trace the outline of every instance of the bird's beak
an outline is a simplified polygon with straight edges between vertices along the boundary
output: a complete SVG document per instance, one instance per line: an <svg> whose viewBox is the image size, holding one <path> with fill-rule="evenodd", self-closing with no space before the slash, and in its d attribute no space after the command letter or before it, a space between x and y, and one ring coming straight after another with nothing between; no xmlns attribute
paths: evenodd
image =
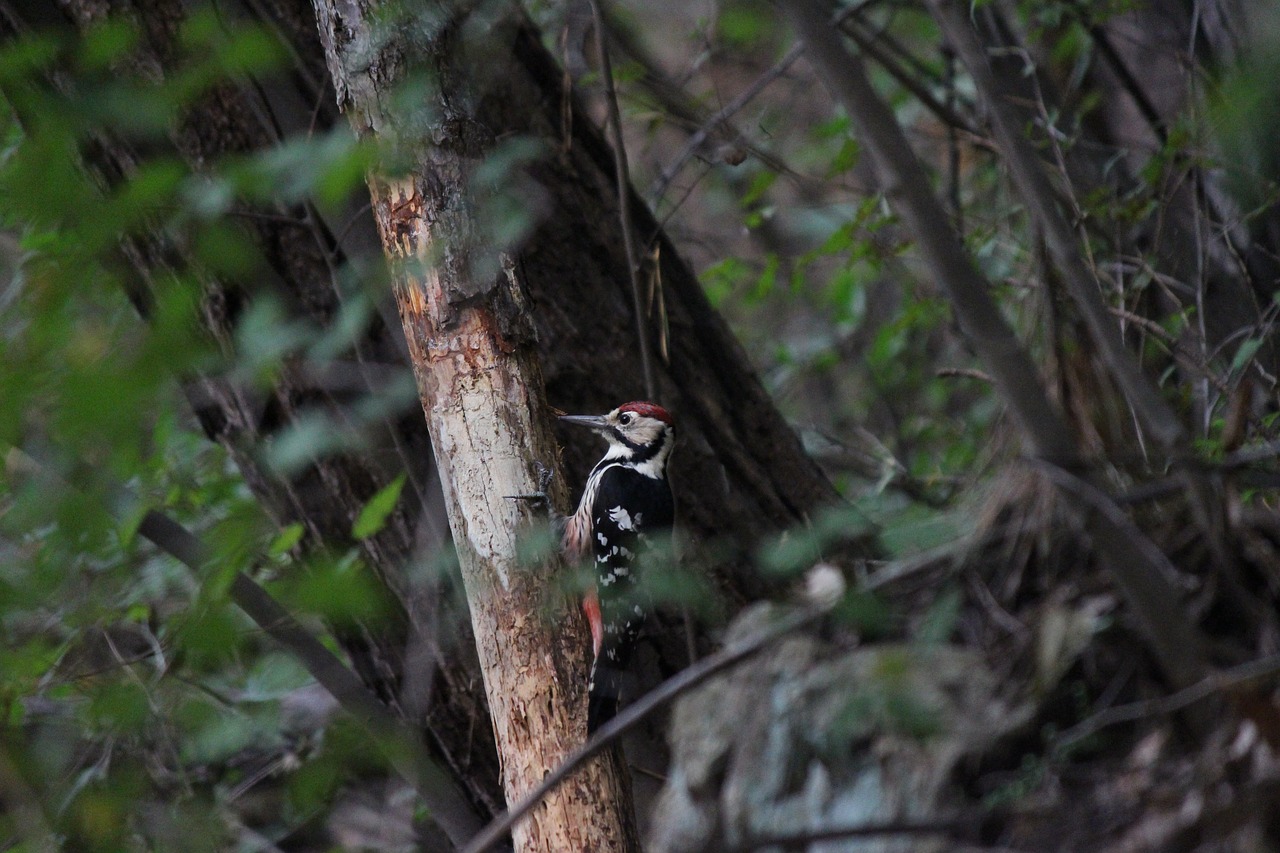
<svg viewBox="0 0 1280 853"><path fill-rule="evenodd" d="M605 416L593 415L564 415L559 417L559 420L566 423L583 426L596 431L604 431L610 427Z"/></svg>

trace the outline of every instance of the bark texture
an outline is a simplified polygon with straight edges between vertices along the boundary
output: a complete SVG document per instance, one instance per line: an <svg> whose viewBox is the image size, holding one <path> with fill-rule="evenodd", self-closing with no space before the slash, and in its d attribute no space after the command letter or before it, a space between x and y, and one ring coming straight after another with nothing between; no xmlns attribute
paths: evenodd
<svg viewBox="0 0 1280 853"><path fill-rule="evenodd" d="M518 801L585 739L585 637L583 623L565 596L548 597L555 584L556 559L533 566L520 558L518 536L530 511L507 496L532 493L539 487L535 461L556 459L525 292L513 258L476 235L474 181L497 136L469 106L485 97L485 82L459 77L456 69L501 56L471 56L467 16L442 3L425 16L440 28L420 41L388 30L378 4L339 4L316 0L318 25L340 104L358 135L386 144L390 155L410 161L407 174L396 175L385 166L369 177L374 216L393 270L393 288L441 473L447 511L466 590L508 802ZM517 850L632 850L638 847L621 756L611 752L584 767L513 829ZM417 125L412 106L402 113L388 107L409 72L427 73L438 88L428 126ZM484 263L498 258L500 270Z"/></svg>

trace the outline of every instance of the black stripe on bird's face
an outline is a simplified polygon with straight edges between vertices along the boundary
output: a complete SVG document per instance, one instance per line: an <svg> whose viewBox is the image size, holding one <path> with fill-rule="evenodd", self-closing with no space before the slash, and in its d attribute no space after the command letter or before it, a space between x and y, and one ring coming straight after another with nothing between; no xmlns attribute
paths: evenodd
<svg viewBox="0 0 1280 853"><path fill-rule="evenodd" d="M609 431L614 441L628 448L630 452L627 457L627 461L638 463L648 461L657 456L667 441L667 434L665 430L659 432L654 440L647 444L638 443L630 439L617 427L611 427Z"/></svg>

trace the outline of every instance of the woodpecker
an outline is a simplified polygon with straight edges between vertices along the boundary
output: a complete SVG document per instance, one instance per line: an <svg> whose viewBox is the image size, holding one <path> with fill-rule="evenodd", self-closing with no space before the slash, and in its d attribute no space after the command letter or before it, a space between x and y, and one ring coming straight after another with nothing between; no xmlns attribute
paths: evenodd
<svg viewBox="0 0 1280 853"><path fill-rule="evenodd" d="M566 523L562 548L574 561L594 554L597 587L586 594L582 607L591 627L593 650L588 711L588 733L592 733L617 713L624 679L632 652L646 620L646 603L638 596L637 559L644 551L650 536L670 531L674 521L674 501L665 470L675 440L673 416L664 408L649 402L625 403L604 416L563 415L560 420L592 429L603 436L609 447L589 475L578 507Z"/></svg>

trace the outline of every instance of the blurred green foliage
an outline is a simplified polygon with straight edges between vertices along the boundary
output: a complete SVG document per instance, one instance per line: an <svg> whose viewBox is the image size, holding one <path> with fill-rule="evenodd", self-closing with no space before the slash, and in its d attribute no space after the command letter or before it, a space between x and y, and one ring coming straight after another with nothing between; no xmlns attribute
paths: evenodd
<svg viewBox="0 0 1280 853"><path fill-rule="evenodd" d="M354 267L336 273L347 297L331 328L319 329L291 318L279 301L264 294L239 314L231 340L214 340L201 318L214 279L250 290L265 266L242 224L253 204L311 203L335 211L361 189L371 152L344 131L287 139L265 152L227 157L193 171L173 153L171 139L190 107L227 80L287 74L285 49L267 29L240 24L205 9L186 19L172 47L179 54L161 80L137 60L143 37L126 20L112 19L79 34L67 31L24 38L0 48L0 88L10 108L0 111L0 261L0 450L8 455L0 490L0 763L17 771L4 783L24 786L45 825L16 810L0 815L0 847L36 843L47 832L74 850L229 850L243 843L221 817L222 807L292 768L287 803L257 827L266 837L282 837L314 817L345 779L376 762L364 736L323 729L326 715L298 715L314 688L311 678L228 601L228 586L237 572L257 573L314 630L382 614L385 603L358 551L304 553L302 524L279 529L249 492L228 453L205 436L190 413L185 390L195 375L225 378L247 388L267 389L287 363L323 364L346 353L365 328L379 294L365 290ZM278 438L266 462L291 471L317 455L358 445L360 425L383 418L414 398L411 378L400 378L341 425L319 416ZM193 573L136 534L148 509L160 509L199 535L211 552L202 573ZM403 476L371 499L351 530L355 539L375 535L397 502ZM126 256L131 240L166 248L166 264L142 282ZM108 141L122 150L148 152L117 175L85 164Z"/></svg>

